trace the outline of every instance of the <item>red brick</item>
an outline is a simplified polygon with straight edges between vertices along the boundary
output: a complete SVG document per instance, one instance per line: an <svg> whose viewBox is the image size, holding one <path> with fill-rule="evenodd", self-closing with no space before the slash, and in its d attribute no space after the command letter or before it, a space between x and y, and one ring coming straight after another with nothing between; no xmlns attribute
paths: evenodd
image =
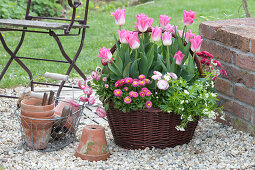
<svg viewBox="0 0 255 170"><path fill-rule="evenodd" d="M254 87L254 80L255 82L254 74L250 74L250 73L241 69L239 69L229 65L226 65L222 64L222 67L227 71L228 75L227 77L223 77L231 81L232 82L238 83L242 83L247 87L252 88L250 87Z"/></svg>
<svg viewBox="0 0 255 170"><path fill-rule="evenodd" d="M232 100L225 100L224 104L223 102L224 108L224 110L236 116L248 121L251 121L252 109L236 102Z"/></svg>
<svg viewBox="0 0 255 170"><path fill-rule="evenodd" d="M255 61L255 57L245 55L239 54L237 54L236 59L236 65L242 68L250 70L255 71L255 63L254 65Z"/></svg>
<svg viewBox="0 0 255 170"><path fill-rule="evenodd" d="M233 97L232 91L232 87L233 87L231 83L223 79L220 78L216 80L215 85L216 88L218 92L220 92L231 97L232 95Z"/></svg>
<svg viewBox="0 0 255 170"><path fill-rule="evenodd" d="M245 52L249 52L250 51L249 42L252 37L251 38L251 33L249 33L246 29L242 29L244 28L240 26L225 26L227 27L223 27L219 29L218 29L215 36L216 36L216 40L222 42L222 43L233 47L241 50Z"/></svg>
<svg viewBox="0 0 255 170"><path fill-rule="evenodd" d="M232 63L232 57L234 52L229 50L229 49L215 43L215 41L211 40L204 40L201 47L201 51L207 51L214 55L216 59L219 59L226 62L231 63Z"/></svg>
<svg viewBox="0 0 255 170"><path fill-rule="evenodd" d="M244 87L239 86L235 86L234 89L234 96L236 99L240 99L239 100L249 104L255 106L255 91L253 91Z"/></svg>
<svg viewBox="0 0 255 170"><path fill-rule="evenodd" d="M254 37L251 41L251 50L250 51L255 54L255 41Z"/></svg>

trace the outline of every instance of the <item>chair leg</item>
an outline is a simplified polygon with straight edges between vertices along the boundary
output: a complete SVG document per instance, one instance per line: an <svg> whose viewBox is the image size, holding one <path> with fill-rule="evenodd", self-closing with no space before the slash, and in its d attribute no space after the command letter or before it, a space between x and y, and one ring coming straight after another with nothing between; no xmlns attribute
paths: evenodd
<svg viewBox="0 0 255 170"><path fill-rule="evenodd" d="M85 27L82 32L82 36L80 45L75 55L73 60L71 60L69 56L66 53L61 43L61 42L56 34L52 31L50 33L51 37L52 35L53 37L56 41L62 54L67 61L68 61L70 65L66 73L66 75L69 75L71 71L73 68L79 73L81 77L85 80L87 79L85 75L84 74L75 63L78 58L80 54L84 43L85 35ZM60 85L57 93L57 97L61 96L60 95L60 93L65 83L65 81L62 81Z"/></svg>
<svg viewBox="0 0 255 170"><path fill-rule="evenodd" d="M23 62L16 57L16 55L18 52L24 40L25 34L25 33L23 30L21 38L18 45L14 51L14 52L11 51L7 45L0 31L0 40L3 46L6 51L11 57L10 59L3 70L0 76L0 80L2 79L7 70L11 63L12 63L13 59L26 71L30 79L31 80L32 80L32 75L31 71L27 68ZM33 84L31 81L31 90L33 91L34 89Z"/></svg>

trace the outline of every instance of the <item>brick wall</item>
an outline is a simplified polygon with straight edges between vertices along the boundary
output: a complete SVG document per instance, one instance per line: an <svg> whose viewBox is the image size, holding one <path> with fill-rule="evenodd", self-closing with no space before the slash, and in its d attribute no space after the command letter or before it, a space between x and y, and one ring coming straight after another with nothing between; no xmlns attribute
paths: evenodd
<svg viewBox="0 0 255 170"><path fill-rule="evenodd" d="M222 122L235 127L235 128L255 135L255 60L255 18L247 18L243 19L235 19L220 21L210 21L201 23L199 29L200 34L204 40L202 44L201 50L205 50L211 53L222 63L223 67L228 72L228 77L218 79L215 85L220 96L221 103L224 105L224 110L226 114L226 121Z"/></svg>

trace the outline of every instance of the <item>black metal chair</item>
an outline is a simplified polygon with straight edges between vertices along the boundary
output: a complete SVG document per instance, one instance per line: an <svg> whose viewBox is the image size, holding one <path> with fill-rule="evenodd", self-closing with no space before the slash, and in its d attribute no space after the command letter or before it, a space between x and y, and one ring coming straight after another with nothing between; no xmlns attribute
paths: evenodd
<svg viewBox="0 0 255 170"><path fill-rule="evenodd" d="M69 75L73 67L85 81L86 77L83 73L78 67L75 63L79 56L81 52L82 48L84 44L85 34L86 28L90 27L86 25L87 23L88 9L89 4L89 0L86 0L84 20L75 20L76 14L76 10L81 4L81 2L77 0L68 0L68 4L72 9L72 18L70 19L59 18L45 17L35 17L30 15L31 0L28 0L27 8L25 18L24 20L14 19L0 19L0 40L3 46L6 51L10 56L10 58L0 75L0 82L12 62L15 61L26 71L31 81L33 76L30 70L21 60L24 59L44 61L64 63L71 64L66 72L66 75ZM56 41L61 52L66 61L54 60L38 58L26 57L20 57L16 55L20 49L24 40L26 32L48 34L53 37ZM79 36L81 33L81 40L80 45L72 60L66 53L60 41L59 36ZM1 33L4 31L18 31L22 32L20 40L15 50L13 51L8 47ZM34 91L34 84L42 84L46 85L59 86L57 94L57 98L59 96L61 91L63 87L71 87L69 86L65 86L65 81L62 81L60 85L55 84L51 83L44 83L32 81L31 82L31 91ZM65 21L65 23L55 22L57 23L41 21L45 19L48 20L54 20ZM71 29L78 29L78 34L70 34ZM0 97L18 98L15 96L9 96L0 94ZM55 34L56 30L63 30L63 34ZM47 30L45 31L38 31L32 28L37 28Z"/></svg>

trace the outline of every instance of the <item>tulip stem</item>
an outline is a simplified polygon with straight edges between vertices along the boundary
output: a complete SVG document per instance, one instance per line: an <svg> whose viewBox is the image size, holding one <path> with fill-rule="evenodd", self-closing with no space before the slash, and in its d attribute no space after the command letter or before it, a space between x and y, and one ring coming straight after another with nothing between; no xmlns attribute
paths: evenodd
<svg viewBox="0 0 255 170"><path fill-rule="evenodd" d="M169 69L168 71L170 72L170 54L169 49L171 47L167 46L166 45L167 49L167 57L166 55L167 59L166 57L167 64L167 68Z"/></svg>
<svg viewBox="0 0 255 170"><path fill-rule="evenodd" d="M187 26L185 24L182 34L182 38L183 44L185 42L186 36L186 32Z"/></svg>

